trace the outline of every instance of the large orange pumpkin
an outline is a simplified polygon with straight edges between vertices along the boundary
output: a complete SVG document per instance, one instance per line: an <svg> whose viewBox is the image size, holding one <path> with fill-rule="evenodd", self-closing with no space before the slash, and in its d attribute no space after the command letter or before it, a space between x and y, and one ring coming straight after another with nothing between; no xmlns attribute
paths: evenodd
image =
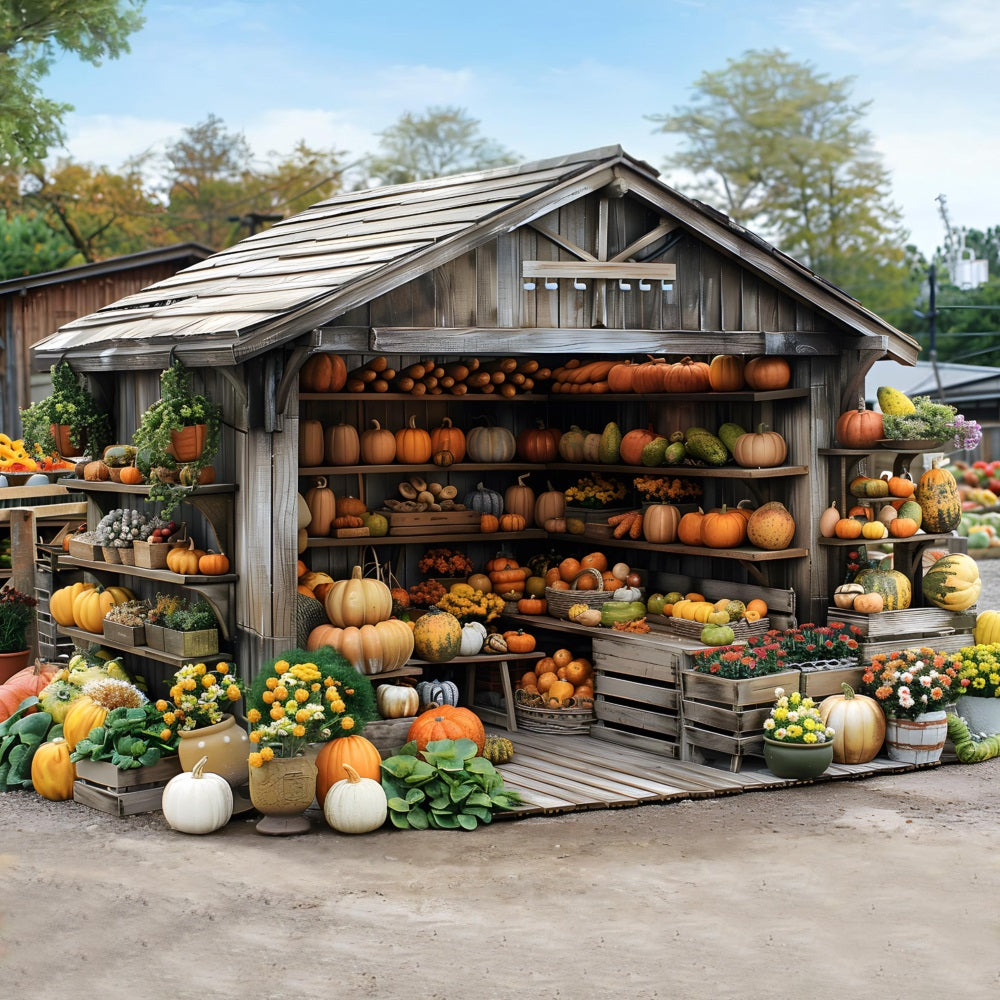
<svg viewBox="0 0 1000 1000"><path fill-rule="evenodd" d="M33 665L26 667L11 676L0 687L0 723L12 715L24 699L38 694L48 685L60 668L54 664L38 661Z"/></svg>
<svg viewBox="0 0 1000 1000"><path fill-rule="evenodd" d="M361 777L366 777L376 781L380 780L381 755L375 745L361 735L349 735L334 738L323 745L315 761L317 769L316 795L318 803L323 803L327 793L334 783L347 778L347 773L344 769L345 764L351 765Z"/></svg>
<svg viewBox="0 0 1000 1000"><path fill-rule="evenodd" d="M429 742L447 739L455 740L465 738L475 742L481 755L485 741L485 730L478 716L466 708L450 706L437 706L422 713L412 723L407 735L407 742L416 741L418 750L424 750Z"/></svg>
<svg viewBox="0 0 1000 1000"><path fill-rule="evenodd" d="M629 431L623 436L620 447L620 455L622 463L632 465L642 465L642 451L648 443L664 436L655 431L651 424L646 428L638 428Z"/></svg>
<svg viewBox="0 0 1000 1000"><path fill-rule="evenodd" d="M323 352L315 354L306 362L300 373L300 389L305 392L339 393L346 385L347 373L346 363L340 355Z"/></svg>
<svg viewBox="0 0 1000 1000"><path fill-rule="evenodd" d="M403 666L413 652L413 632L407 624L398 619L390 619L376 623L343 628L331 625L320 625L310 632L306 647L311 651L326 645L337 649L359 673L370 675L397 669Z"/></svg>
<svg viewBox="0 0 1000 1000"><path fill-rule="evenodd" d="M424 429L417 427L415 413L410 418L407 426L397 431L395 436L396 444L396 455L399 462L406 464L424 464L430 461L432 453L431 435Z"/></svg>
<svg viewBox="0 0 1000 1000"><path fill-rule="evenodd" d="M744 377L747 384L750 388L758 391L775 390L785 388L791 381L791 369L789 364L784 358L773 356L763 356L751 359L744 367Z"/></svg>
<svg viewBox="0 0 1000 1000"><path fill-rule="evenodd" d="M712 359L709 365L709 380L712 390L719 392L732 392L742 390L744 383L744 371L745 363L742 357L731 355L718 355Z"/></svg>
<svg viewBox="0 0 1000 1000"><path fill-rule="evenodd" d="M689 393L698 393L710 390L709 365L704 362L698 362L689 357L685 357L680 361L670 365L663 379L664 390L668 392Z"/></svg>
<svg viewBox="0 0 1000 1000"><path fill-rule="evenodd" d="M873 446L884 437L883 419L882 414L876 411L859 408L844 412L837 420L835 430L836 438L842 447L864 449Z"/></svg>
<svg viewBox="0 0 1000 1000"><path fill-rule="evenodd" d="M430 432L432 453L451 452L453 463L458 463L464 460L466 452L466 440L464 432L459 428L455 427L449 417L444 417L440 425Z"/></svg>

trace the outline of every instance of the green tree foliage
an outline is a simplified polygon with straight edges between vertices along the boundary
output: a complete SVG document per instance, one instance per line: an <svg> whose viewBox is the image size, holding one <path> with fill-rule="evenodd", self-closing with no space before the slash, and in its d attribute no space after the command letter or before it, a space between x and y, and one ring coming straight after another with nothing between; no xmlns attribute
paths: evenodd
<svg viewBox="0 0 1000 1000"><path fill-rule="evenodd" d="M773 240L784 251L887 317L903 312L917 291L908 262L899 210L891 201L889 175L873 148L871 134L861 125L868 105L852 102L849 78L832 80L778 50L751 51L727 63L726 69L704 73L695 83L695 101L668 114L649 116L659 132L680 134L684 145L666 166L692 173L691 193L729 214L736 222Z"/></svg>
<svg viewBox="0 0 1000 1000"><path fill-rule="evenodd" d="M939 261L936 270L940 284L936 294L937 326L936 348L938 360L1000 368L1000 277L990 277L989 281L975 289L960 289L948 283L947 270ZM926 311L928 307L926 301L912 333L925 348L929 348L929 323Z"/></svg>
<svg viewBox="0 0 1000 1000"><path fill-rule="evenodd" d="M37 213L8 215L0 208L0 280L6 280L63 268L71 264L83 262L76 250L65 238L60 238Z"/></svg>
<svg viewBox="0 0 1000 1000"><path fill-rule="evenodd" d="M97 66L105 58L114 58L130 50L126 39L143 25L140 12L145 0L0 0L0 166L13 166L45 158L50 148L63 142L62 118L72 106L45 98L39 85L60 53L71 53Z"/></svg>
<svg viewBox="0 0 1000 1000"><path fill-rule="evenodd" d="M480 122L468 116L464 109L452 106L429 107L423 116L405 112L397 122L380 133L379 153L366 159L364 166L370 178L379 184L398 184L434 177L501 166L517 162L518 156L480 133Z"/></svg>

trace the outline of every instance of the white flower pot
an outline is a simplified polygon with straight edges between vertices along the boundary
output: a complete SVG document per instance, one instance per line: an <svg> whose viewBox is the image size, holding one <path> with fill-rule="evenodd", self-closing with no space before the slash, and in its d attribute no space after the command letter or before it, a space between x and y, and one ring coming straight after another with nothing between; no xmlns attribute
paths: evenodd
<svg viewBox="0 0 1000 1000"><path fill-rule="evenodd" d="M966 722L971 731L991 735L1000 733L1000 698L971 696L967 693L956 701L956 711Z"/></svg>
<svg viewBox="0 0 1000 1000"><path fill-rule="evenodd" d="M915 764L927 764L939 760L947 737L947 713L942 710L922 714L915 719L898 718L888 718L886 722L886 747L889 758L899 762Z"/></svg>

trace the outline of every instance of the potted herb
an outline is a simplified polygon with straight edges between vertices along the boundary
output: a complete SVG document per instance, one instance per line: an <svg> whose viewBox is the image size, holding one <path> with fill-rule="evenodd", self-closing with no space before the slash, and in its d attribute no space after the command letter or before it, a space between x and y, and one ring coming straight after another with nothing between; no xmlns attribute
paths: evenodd
<svg viewBox="0 0 1000 1000"><path fill-rule="evenodd" d="M145 620L144 615L149 606L144 601L127 601L112 607L105 613L103 634L108 642L112 644L130 646L140 646L145 644Z"/></svg>
<svg viewBox="0 0 1000 1000"><path fill-rule="evenodd" d="M166 629L163 623L166 616L182 606L182 598L177 595L168 595L157 593L153 604L145 613L145 644L151 648L165 650L164 639L163 637Z"/></svg>
<svg viewBox="0 0 1000 1000"><path fill-rule="evenodd" d="M165 652L184 657L192 657L212 655L218 652L218 622L214 611L208 602L202 599L191 606L185 602L164 616L163 621L166 630L163 634Z"/></svg>
<svg viewBox="0 0 1000 1000"><path fill-rule="evenodd" d="M110 422L106 408L99 405L89 390L85 388L68 363L64 361L50 367L53 394L21 410L24 442L30 447L37 446L46 454L56 451L63 455L83 455L90 449L90 454L98 454L110 440Z"/></svg>
<svg viewBox="0 0 1000 1000"><path fill-rule="evenodd" d="M133 437L133 444L137 451L136 465L150 478L150 499L163 502L163 516L169 516L183 497L185 492L177 486L190 487L210 480L208 470L218 450L221 425L221 408L203 395L192 392L190 372L179 362L175 362L161 374L161 398L145 412Z"/></svg>
<svg viewBox="0 0 1000 1000"><path fill-rule="evenodd" d="M11 586L0 591L0 683L4 682L15 673L28 665L30 654L27 639L28 625L35 619L37 602L35 598L22 593Z"/></svg>

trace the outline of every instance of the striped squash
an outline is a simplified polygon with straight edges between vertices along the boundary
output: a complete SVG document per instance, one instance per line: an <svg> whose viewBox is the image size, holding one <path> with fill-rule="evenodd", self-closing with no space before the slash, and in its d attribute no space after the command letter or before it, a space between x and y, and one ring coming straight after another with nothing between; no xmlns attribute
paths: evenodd
<svg viewBox="0 0 1000 1000"><path fill-rule="evenodd" d="M865 569L856 575L854 582L863 586L865 593L879 593L884 599L884 610L890 611L910 608L912 597L912 586L908 577L898 570L886 571L875 569Z"/></svg>
<svg viewBox="0 0 1000 1000"><path fill-rule="evenodd" d="M923 515L921 525L926 533L946 533L956 529L961 519L961 502L956 481L950 472L938 468L934 466L921 476L915 494L915 499L920 506Z"/></svg>
<svg viewBox="0 0 1000 1000"><path fill-rule="evenodd" d="M923 575L922 587L925 598L932 603L941 608L952 611L965 611L977 602L981 589L981 582L978 567L974 559L964 553L956 553L941 558Z"/></svg>

